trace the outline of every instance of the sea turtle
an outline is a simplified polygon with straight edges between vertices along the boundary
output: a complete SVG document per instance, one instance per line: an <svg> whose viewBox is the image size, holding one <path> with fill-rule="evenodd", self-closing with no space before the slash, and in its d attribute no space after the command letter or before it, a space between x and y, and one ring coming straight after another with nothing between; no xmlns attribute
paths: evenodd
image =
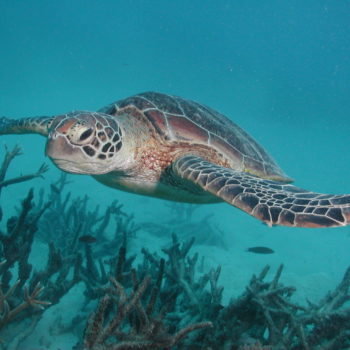
<svg viewBox="0 0 350 350"><path fill-rule="evenodd" d="M46 153L58 168L71 173L90 174L98 181L108 186L129 192L171 200L196 203L211 203L225 201L270 225L280 225L304 227L319 227L344 226L350 223L350 195L328 195L307 191L290 184L291 180L260 145L240 127L223 115L204 105L178 97L154 92L145 92L113 103L96 112L80 111L49 117L40 117L17 119L0 118L0 134L37 133L47 137Z"/></svg>

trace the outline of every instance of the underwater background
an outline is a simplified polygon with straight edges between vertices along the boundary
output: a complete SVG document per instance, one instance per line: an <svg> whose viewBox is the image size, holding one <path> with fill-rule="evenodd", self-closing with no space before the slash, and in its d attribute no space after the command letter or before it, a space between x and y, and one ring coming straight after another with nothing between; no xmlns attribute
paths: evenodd
<svg viewBox="0 0 350 350"><path fill-rule="evenodd" d="M208 105L229 117L263 145L288 175L294 179L297 186L322 193L349 193L350 158L349 145L350 121L350 3L339 1L210 1L206 0L146 1L66 1L2 1L0 5L0 115L15 118L63 113L74 110L96 110L114 101L143 91L156 91L180 96ZM192 249L204 257L207 268L222 265L220 284L224 287L222 304L227 304L230 298L241 294L252 276L269 263L273 274L280 264L284 264L283 283L298 288L293 299L303 304L308 300L317 301L338 284L350 262L350 228L310 229L279 227L270 228L228 204L201 205L194 210L192 219L213 235L210 239L200 237ZM102 211L117 199L141 227L127 248L136 255L143 246L155 252L169 245L173 231L186 240L192 232L177 232L184 217L174 215L174 205L162 200L138 196L107 188L87 176L68 175L70 183L67 187L74 197L88 195L91 208L99 205ZM69 330L53 332L58 315L64 313L67 323L79 310L82 290L78 284L57 304L47 310L32 335L25 340L20 349L72 349L80 337ZM44 161L45 138L35 135L1 136L1 155L5 153L3 146L19 145L23 152L8 171L9 178L22 174L35 172ZM1 205L5 219L15 214L16 208L32 186L36 197L41 188L50 189L50 185L59 178L61 172L50 163L50 168L43 178L3 188L1 195ZM38 240L30 258L38 269L46 258L47 246ZM273 254L254 254L245 250L255 246L265 246L274 250ZM162 226L163 232L156 234L146 228ZM1 231L7 224L2 220Z"/></svg>

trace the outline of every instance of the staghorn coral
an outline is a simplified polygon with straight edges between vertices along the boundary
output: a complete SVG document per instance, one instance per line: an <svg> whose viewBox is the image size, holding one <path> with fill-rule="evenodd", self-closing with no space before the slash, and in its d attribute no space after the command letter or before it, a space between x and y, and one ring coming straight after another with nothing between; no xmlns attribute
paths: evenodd
<svg viewBox="0 0 350 350"><path fill-rule="evenodd" d="M322 349L331 350L346 350L350 344L350 309L343 306L350 297L349 293L350 279L350 267L345 273L343 279L334 291L318 304L309 304L309 306L302 306L292 302L292 296L295 291L294 287L284 286L279 282L283 268L281 264L270 282L266 282L265 279L270 267L266 266L259 275L253 275L244 293L238 298L231 300L230 304L221 310L216 319L215 332L214 336L216 345L224 344L231 349L238 349L239 345L251 345L255 342L269 345L271 350L307 350L318 349L322 344ZM245 340L248 336L250 344L245 344Z"/></svg>
<svg viewBox="0 0 350 350"><path fill-rule="evenodd" d="M166 277L164 284L167 291L177 291L176 303L173 307L173 320L182 323L197 321L208 318L216 314L220 305L222 297L223 287L218 285L218 280L220 275L221 267L213 268L208 272L202 274L199 278L197 275L197 265L199 256L197 252L190 258L189 253L196 239L192 238L184 242L180 243L176 234L172 234L172 243L170 247L162 250L167 257L164 270ZM146 261L156 270L160 267L157 258L157 254L152 254L145 249L141 249ZM163 297L165 302L169 296L166 292Z"/></svg>
<svg viewBox="0 0 350 350"><path fill-rule="evenodd" d="M120 246L135 237L136 233L140 228L135 222L133 215L124 212L123 207L118 201L113 201L102 213L98 205L91 210L88 197L73 197L71 192L66 191L66 186L70 183L66 174L62 174L60 178L51 185L47 199L51 204L40 221L37 236L43 241L48 243L55 271L59 272L59 276L66 277L70 266L75 266L76 277L73 281L82 280L85 284L86 289L84 292L86 303L103 295L105 286L108 282L108 271L114 267L115 252L117 252ZM45 274L46 269L37 273L37 279L46 279L48 284L52 285L50 281ZM92 247L91 243L81 240L82 237L88 237L98 242ZM39 206L45 202L45 193L42 189L40 193ZM58 278L54 284L62 285L62 278ZM66 290L70 289L71 283L66 284Z"/></svg>
<svg viewBox="0 0 350 350"><path fill-rule="evenodd" d="M57 248L67 257L73 254L77 251L82 251L86 250L83 243L78 239L82 236L90 236L94 238L98 244L94 251L94 259L109 256L112 247L116 252L125 240L134 237L140 226L135 223L133 215L124 212L123 205L116 200L111 203L102 213L98 205L91 209L89 205L89 200L88 196L80 197L73 197L71 192L65 189L70 182L67 178L67 174L63 173L60 178L51 185L47 200L52 203L43 216L39 226L38 237L47 243L54 241ZM44 202L45 193L41 189L39 204Z"/></svg>
<svg viewBox="0 0 350 350"><path fill-rule="evenodd" d="M120 247L118 256L114 261L114 268L110 269L110 279L113 289L104 287L105 294L102 298L86 329L84 341L85 349L154 349L158 348L165 349L176 348L178 341L187 334L183 346L200 346L203 338L203 332L199 332L198 336L189 337L188 333L198 328L207 327L212 327L212 323L204 320L210 317L214 319L220 303L223 288L218 286L220 268L214 269L198 278L196 271L198 253L191 257L187 256L194 242L193 238L181 244L176 235L173 235L172 246L162 251L168 259L160 258L157 253L152 254L143 248L144 262L138 265L137 270L132 267L132 259L127 259L125 246ZM127 297L127 290L132 290L131 294ZM128 313L133 314L127 318Z"/></svg>
<svg viewBox="0 0 350 350"><path fill-rule="evenodd" d="M160 349L169 349L174 346L189 333L203 328L212 327L212 322L207 322L193 323L182 328L171 334L168 330L169 327L166 321L166 314L169 306L157 303L161 290L161 286L164 275L164 260L160 260L160 267L157 278L153 281L151 276L147 275L139 282L136 270L131 269L130 273L133 284L129 295L126 288L116 279L123 280L127 276L122 274L122 268L120 267L125 259L125 250L121 249L119 253L118 263L119 267L116 271L116 277L110 277L111 286L105 295L100 301L96 311L91 315L84 335L83 346L84 350Z"/></svg>
<svg viewBox="0 0 350 350"><path fill-rule="evenodd" d="M51 302L43 301L36 298L40 295L44 288L38 283L34 288L32 292L30 293L27 287L24 287L24 300L19 304L11 308L10 304L12 304L10 300L19 284L21 280L18 280L5 294L0 288L0 329L5 326L9 324L15 317L30 306L39 308L42 311L44 306L51 305Z"/></svg>
<svg viewBox="0 0 350 350"><path fill-rule="evenodd" d="M32 188L22 203L22 207L19 216L10 218L7 222L7 234L0 231L1 254L0 271L0 278L1 282L0 293L0 330L5 327L31 306L36 307L42 310L44 306L50 305L51 303L37 299L44 289L38 281L32 288L24 285L27 280L31 270L31 266L28 262L28 257L30 253L34 235L37 223L41 216L48 207L50 203L46 203L35 215L29 216L33 206L32 202L33 196ZM19 176L11 179L5 180L8 169L11 163L17 156L21 155L21 149L16 145L12 150L8 150L5 146L5 155L0 170L0 195L2 188L35 178L40 177L47 171L47 165L42 165L37 172L32 174ZM18 264L18 277L15 283L11 284L12 275L11 270L16 263ZM2 218L2 210L0 210L1 214L0 220ZM23 289L23 298L21 296Z"/></svg>
<svg viewBox="0 0 350 350"><path fill-rule="evenodd" d="M11 179L5 180L7 171L12 161L18 156L22 154L20 146L15 146L12 150L8 150L7 146L5 146L5 154L0 170L0 195L2 188L15 184L33 179L37 177L41 177L48 169L47 164L42 164L36 173L24 175L19 176Z"/></svg>
<svg viewBox="0 0 350 350"><path fill-rule="evenodd" d="M18 211L18 215L8 218L6 225L5 232L0 231L0 281L1 285L0 292L0 331L4 336L5 343L9 341L15 342L29 335L28 329L33 329L38 321L45 307L57 302L70 288L62 288L67 279L62 279L60 284L49 283L50 278L60 269L55 266L57 253L55 257L54 245L49 252L47 267L41 274L36 273L29 262L29 257L31 252L35 234L38 229L38 222L51 203L50 201L42 202L40 206L35 206L33 201L34 195L31 188ZM17 177L9 180L5 180L6 173L13 159L21 154L19 147L15 147L11 152L7 148L0 171L0 188L39 177L47 170L46 166L42 166L37 173ZM28 328L25 324L27 319L33 319L33 325ZM12 333L10 325L15 325Z"/></svg>
<svg viewBox="0 0 350 350"><path fill-rule="evenodd" d="M142 249L144 260L138 267L137 275L144 280L150 276L152 281L161 280L162 288L158 282L155 299L158 307L166 307L167 312L163 319L173 331L177 327L184 327L188 324L207 320L213 323L213 331L190 335L184 340L184 348L203 349L203 345L207 349L302 350L311 350L322 344L324 349L331 350L345 349L349 346L350 314L349 309L342 307L350 297L348 291L350 283L350 269L346 271L343 280L336 289L317 305L301 306L291 302L295 288L280 283L283 265L278 268L271 281L266 281L266 277L271 267L267 266L257 276L253 275L244 293L226 306L221 306L221 297L223 288L218 285L220 267L198 276L197 267L198 255L190 256L189 253L193 245L193 239L180 243L174 234L169 248L163 249L166 259L160 258L159 254ZM121 262L125 261L125 250L122 250L115 268L119 289L129 285L136 273L129 264L126 270ZM151 299L151 292L146 289L143 297ZM173 344L174 350L183 348ZM132 322L129 327L137 327ZM163 276L160 280L159 275Z"/></svg>

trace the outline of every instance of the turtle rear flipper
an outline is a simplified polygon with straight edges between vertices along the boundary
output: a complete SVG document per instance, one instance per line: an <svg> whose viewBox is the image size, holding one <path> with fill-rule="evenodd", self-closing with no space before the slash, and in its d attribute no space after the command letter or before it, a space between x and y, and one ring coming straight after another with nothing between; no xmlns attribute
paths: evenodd
<svg viewBox="0 0 350 350"><path fill-rule="evenodd" d="M311 192L288 184L264 179L245 173L221 167L194 156L186 156L174 162L173 169L177 175L194 183L214 195L219 197L230 204L237 207L269 225L280 225L302 227L321 227L344 226L350 224L350 195L330 195Z"/></svg>
<svg viewBox="0 0 350 350"><path fill-rule="evenodd" d="M17 119L11 119L4 117L0 117L0 135L11 134L32 134L30 133L39 134L47 137L51 123L54 118L45 116L43 117L37 117Z"/></svg>

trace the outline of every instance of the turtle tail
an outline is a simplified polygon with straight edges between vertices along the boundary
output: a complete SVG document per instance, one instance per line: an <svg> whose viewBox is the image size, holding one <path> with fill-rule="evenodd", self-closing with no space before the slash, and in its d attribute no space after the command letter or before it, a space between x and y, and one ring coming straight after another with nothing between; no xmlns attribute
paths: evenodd
<svg viewBox="0 0 350 350"><path fill-rule="evenodd" d="M54 118L55 117L51 117L44 116L42 117L36 117L17 119L12 119L4 117L0 117L0 135L11 134L28 134L32 133L47 136L49 131L50 126Z"/></svg>
<svg viewBox="0 0 350 350"><path fill-rule="evenodd" d="M350 224L350 195L332 195L317 193L305 190L292 185L270 180L263 179L252 175L221 167L194 156L186 156L176 161L173 166L174 171L182 178L191 181L205 190L271 226L278 225L300 227L328 227L345 226Z"/></svg>

